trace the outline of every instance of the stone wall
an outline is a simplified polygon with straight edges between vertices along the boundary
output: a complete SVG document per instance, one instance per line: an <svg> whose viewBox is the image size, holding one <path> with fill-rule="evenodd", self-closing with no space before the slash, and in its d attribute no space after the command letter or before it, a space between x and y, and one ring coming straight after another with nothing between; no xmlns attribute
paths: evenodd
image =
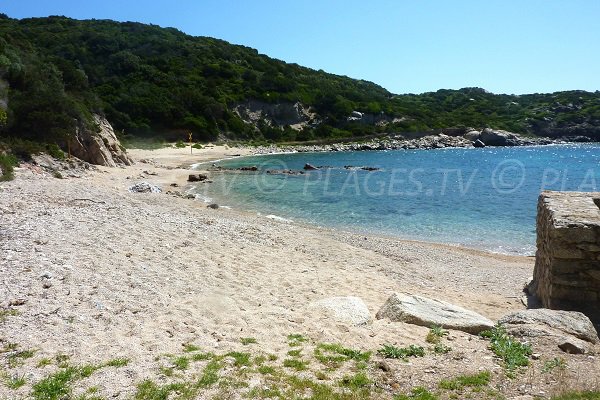
<svg viewBox="0 0 600 400"><path fill-rule="evenodd" d="M577 310L595 316L600 309L600 193L562 192L552 192L546 191L541 194L538 201L537 228L537 250L533 281L530 290L541 302L543 307L554 309Z"/></svg>

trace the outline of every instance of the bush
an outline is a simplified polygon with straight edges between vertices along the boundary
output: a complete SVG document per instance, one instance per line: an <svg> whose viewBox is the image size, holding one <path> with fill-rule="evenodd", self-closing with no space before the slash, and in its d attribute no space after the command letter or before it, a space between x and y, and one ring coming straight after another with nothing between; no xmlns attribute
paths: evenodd
<svg viewBox="0 0 600 400"><path fill-rule="evenodd" d="M17 159L14 155L10 154L0 154L0 168L2 172L2 175L0 175L0 181L9 181L14 179L14 167L18 165Z"/></svg>

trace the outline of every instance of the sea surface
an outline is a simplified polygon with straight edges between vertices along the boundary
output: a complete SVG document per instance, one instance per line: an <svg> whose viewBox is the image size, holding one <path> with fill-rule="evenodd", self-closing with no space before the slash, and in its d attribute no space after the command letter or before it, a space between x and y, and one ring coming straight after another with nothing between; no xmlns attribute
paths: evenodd
<svg viewBox="0 0 600 400"><path fill-rule="evenodd" d="M531 255L535 252L535 225L537 198L542 190L600 191L600 144L570 144L562 145L503 148L414 150L282 154L247 157L221 161L218 165L229 168L257 166L258 172L216 172L212 174L213 184L198 184L194 191L198 197L234 208L254 211L271 217L363 232L396 236L400 238L454 244L501 253ZM287 170L302 171L306 163L320 167L318 171L305 171L303 175L267 174L266 170ZM360 167L379 168L371 172Z"/></svg>

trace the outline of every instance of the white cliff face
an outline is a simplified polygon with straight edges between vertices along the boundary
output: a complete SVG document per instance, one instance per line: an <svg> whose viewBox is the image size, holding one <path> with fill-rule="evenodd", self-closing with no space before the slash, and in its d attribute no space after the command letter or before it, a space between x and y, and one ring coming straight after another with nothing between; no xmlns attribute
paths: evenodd
<svg viewBox="0 0 600 400"><path fill-rule="evenodd" d="M94 121L99 128L99 131L95 132L80 124L74 136L70 141L71 154L92 164L114 167L118 165L131 165L133 162L121 146L110 123L105 118L98 115L93 115Z"/></svg>
<svg viewBox="0 0 600 400"><path fill-rule="evenodd" d="M252 124L257 124L259 120L263 119L273 126L283 126L288 125L295 129L299 130L306 126L308 126L316 116L308 110L308 108L299 102L293 103L289 102L273 103L268 103L256 100L250 100L246 102L238 105L232 108L244 122Z"/></svg>

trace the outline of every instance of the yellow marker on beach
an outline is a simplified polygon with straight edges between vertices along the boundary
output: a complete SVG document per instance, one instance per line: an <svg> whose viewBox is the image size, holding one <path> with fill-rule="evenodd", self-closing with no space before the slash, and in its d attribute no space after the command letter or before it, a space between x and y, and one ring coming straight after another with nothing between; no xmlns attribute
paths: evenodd
<svg viewBox="0 0 600 400"><path fill-rule="evenodd" d="M193 133L191 132L189 132L189 136L190 150L190 154L192 154L192 148L193 150L192 143L192 139Z"/></svg>

